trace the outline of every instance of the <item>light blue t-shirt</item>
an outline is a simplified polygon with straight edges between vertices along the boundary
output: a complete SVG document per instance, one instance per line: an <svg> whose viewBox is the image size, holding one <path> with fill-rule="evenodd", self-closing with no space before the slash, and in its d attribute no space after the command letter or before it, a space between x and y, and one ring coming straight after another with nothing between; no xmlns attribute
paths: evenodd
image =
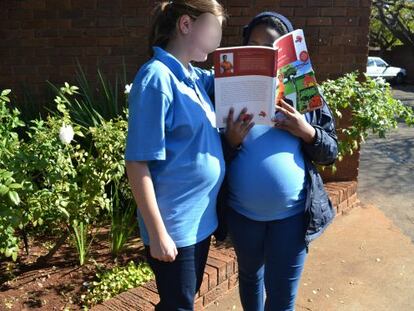
<svg viewBox="0 0 414 311"><path fill-rule="evenodd" d="M213 233L217 227L216 198L224 176L225 168L220 139L213 106L208 96L214 89L214 77L212 72L191 66L187 69L172 55L161 48L154 47L154 57L141 68L135 78L129 96L129 122L125 157L127 161L147 161L154 185L158 206L167 231L178 247L183 247L195 244L203 240ZM145 244L149 245L149 238L142 217L138 214L141 236Z"/></svg>
<svg viewBox="0 0 414 311"><path fill-rule="evenodd" d="M251 219L258 221L269 221L286 218L295 215L304 210L306 193L306 177L305 164L300 139L286 131L263 125L255 125L246 137L239 153L228 168L229 206L239 213Z"/></svg>

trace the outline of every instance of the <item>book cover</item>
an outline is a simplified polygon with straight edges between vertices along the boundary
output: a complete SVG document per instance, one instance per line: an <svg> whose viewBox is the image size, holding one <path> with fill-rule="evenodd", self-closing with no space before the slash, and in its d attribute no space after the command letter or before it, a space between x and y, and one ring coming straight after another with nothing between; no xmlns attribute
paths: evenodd
<svg viewBox="0 0 414 311"><path fill-rule="evenodd" d="M257 46L247 46L220 48L215 51L213 56L215 72L215 102L218 127L225 127L229 110L232 106L235 111L235 118L245 106L249 113L254 114L253 121L257 124L273 125L276 112L275 106L281 98L286 98L299 112L304 113L321 108L323 103L310 59L305 40L303 30L299 29L278 38L275 42L273 47Z"/></svg>
<svg viewBox="0 0 414 311"><path fill-rule="evenodd" d="M279 38L275 42L274 47L278 50L277 73L277 90L276 101L284 97L292 101L294 106L299 112L304 113L318 109L323 105L323 101L319 91L318 86L312 66L307 48L303 30L298 29Z"/></svg>

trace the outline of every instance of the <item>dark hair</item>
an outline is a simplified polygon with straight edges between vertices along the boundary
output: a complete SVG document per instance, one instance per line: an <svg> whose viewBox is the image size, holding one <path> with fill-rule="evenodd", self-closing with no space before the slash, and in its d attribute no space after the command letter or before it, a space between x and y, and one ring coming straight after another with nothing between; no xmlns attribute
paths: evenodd
<svg viewBox="0 0 414 311"><path fill-rule="evenodd" d="M216 16L226 17L224 9L218 1L214 0L175 0L173 1L165 1L158 3L153 12L153 19L150 36L149 37L149 55L153 55L152 46L158 46L164 48L166 47L169 41L175 34L177 22L182 15L187 15L195 19L199 16L205 13L210 13Z"/></svg>
<svg viewBox="0 0 414 311"><path fill-rule="evenodd" d="M243 32L243 44L246 45L250 38L251 33L256 26L263 25L267 26L276 30L278 34L283 35L288 33L294 30L292 23L288 19L282 15L274 12L263 12L258 15L252 19L250 23L244 27Z"/></svg>

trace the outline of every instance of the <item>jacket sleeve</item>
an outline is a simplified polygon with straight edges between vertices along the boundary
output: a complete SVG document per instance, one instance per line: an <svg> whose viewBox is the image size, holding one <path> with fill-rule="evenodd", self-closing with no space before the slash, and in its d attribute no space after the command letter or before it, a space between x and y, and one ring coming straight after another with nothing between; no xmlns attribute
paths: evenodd
<svg viewBox="0 0 414 311"><path fill-rule="evenodd" d="M336 133L334 118L325 100L322 108L307 114L306 118L311 125L316 129L316 133L315 141L311 144L303 143L303 149L308 158L317 164L324 165L329 165L334 163L338 154L338 141Z"/></svg>

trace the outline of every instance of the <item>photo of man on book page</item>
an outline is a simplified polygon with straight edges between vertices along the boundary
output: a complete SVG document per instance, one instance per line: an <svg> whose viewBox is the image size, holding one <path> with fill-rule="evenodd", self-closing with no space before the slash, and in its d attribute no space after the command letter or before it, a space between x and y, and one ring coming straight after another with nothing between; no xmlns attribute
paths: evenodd
<svg viewBox="0 0 414 311"><path fill-rule="evenodd" d="M221 73L226 74L230 74L234 72L233 70L234 68L234 60L233 62L234 57L233 53L225 53L221 55L222 62L221 60L220 65L220 69Z"/></svg>

